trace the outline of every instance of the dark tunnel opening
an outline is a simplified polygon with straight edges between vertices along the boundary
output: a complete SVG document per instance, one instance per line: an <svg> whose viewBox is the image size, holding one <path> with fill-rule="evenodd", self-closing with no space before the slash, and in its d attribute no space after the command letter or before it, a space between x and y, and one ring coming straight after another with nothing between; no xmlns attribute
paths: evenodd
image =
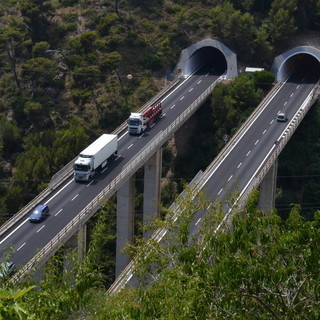
<svg viewBox="0 0 320 320"><path fill-rule="evenodd" d="M227 70L227 61L223 53L218 49L213 47L207 46L208 47L203 47L194 52L190 57L186 65L185 71L186 75L188 75L196 71L196 74L204 74L208 72L212 72L213 74L220 75L224 74Z"/></svg>
<svg viewBox="0 0 320 320"><path fill-rule="evenodd" d="M283 82L288 76L294 73L297 75L290 80L292 81L302 81L306 83L310 82L314 83L320 79L320 63L318 59L312 55L307 53L299 53L292 56L284 62L278 72L278 79Z"/></svg>

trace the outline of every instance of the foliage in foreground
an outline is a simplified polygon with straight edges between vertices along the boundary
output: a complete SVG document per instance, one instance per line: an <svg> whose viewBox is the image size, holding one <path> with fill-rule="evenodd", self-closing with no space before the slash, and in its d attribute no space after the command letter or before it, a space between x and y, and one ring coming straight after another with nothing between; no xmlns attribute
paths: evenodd
<svg viewBox="0 0 320 320"><path fill-rule="evenodd" d="M114 271L114 265L110 263L111 259L106 249L112 241L114 247L114 235L110 229L110 225L113 226L114 217L111 216L112 208L105 206L96 217L98 221L92 230L90 246L84 259L78 259L77 250L67 250L63 248L47 263L44 274L40 280L28 279L17 288L8 281L0 279L0 319L21 320L41 319L50 320L59 320L71 318L74 313L81 314L89 302L95 298L95 293L104 288L103 284L109 284L112 280L109 273L103 271L104 267Z"/></svg>
<svg viewBox="0 0 320 320"><path fill-rule="evenodd" d="M287 221L283 222L275 212L266 215L257 208L258 192L254 192L245 209L235 213L231 224L215 231L221 220L221 207L212 208L203 222L198 235L190 239L189 224L194 214L206 204L201 201L195 205L190 197L183 202L188 205L176 222L175 227L167 221L166 227L169 231L161 244L150 242L146 245L150 250L145 254L137 253L141 287L122 290L119 294L100 296L95 302L91 316L86 318L91 320L120 319L285 319L319 319L320 314L319 271L320 233L319 229L320 212L315 212L314 221L305 221L300 215L300 206L293 206ZM151 284L146 280L154 279Z"/></svg>

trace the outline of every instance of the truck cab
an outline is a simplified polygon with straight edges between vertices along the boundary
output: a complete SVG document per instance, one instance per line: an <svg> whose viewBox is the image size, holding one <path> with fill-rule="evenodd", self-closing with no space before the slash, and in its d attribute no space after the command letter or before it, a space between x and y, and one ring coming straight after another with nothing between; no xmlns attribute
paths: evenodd
<svg viewBox="0 0 320 320"><path fill-rule="evenodd" d="M91 178L93 170L93 162L91 157L81 157L81 154L80 157L75 161L74 166L74 177L76 181L87 181Z"/></svg>
<svg viewBox="0 0 320 320"><path fill-rule="evenodd" d="M145 130L147 126L145 124L144 126L145 119L143 119L143 114L139 113L131 113L131 114L127 122L128 124L128 130L129 134L139 134Z"/></svg>

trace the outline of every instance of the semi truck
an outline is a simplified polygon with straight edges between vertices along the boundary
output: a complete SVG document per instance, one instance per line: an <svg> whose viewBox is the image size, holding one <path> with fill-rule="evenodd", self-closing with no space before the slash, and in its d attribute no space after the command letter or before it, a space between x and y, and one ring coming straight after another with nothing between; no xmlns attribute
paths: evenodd
<svg viewBox="0 0 320 320"><path fill-rule="evenodd" d="M129 134L135 135L140 134L146 130L148 128L158 119L162 116L162 110L161 101L158 101L146 109L144 112L140 113L131 113L131 114L127 122L128 124L128 130Z"/></svg>
<svg viewBox="0 0 320 320"><path fill-rule="evenodd" d="M117 135L109 134L104 134L96 140L80 153L77 159L74 163L74 177L75 181L89 181L95 174L98 169L105 167L109 159L110 159L117 154L118 144Z"/></svg>

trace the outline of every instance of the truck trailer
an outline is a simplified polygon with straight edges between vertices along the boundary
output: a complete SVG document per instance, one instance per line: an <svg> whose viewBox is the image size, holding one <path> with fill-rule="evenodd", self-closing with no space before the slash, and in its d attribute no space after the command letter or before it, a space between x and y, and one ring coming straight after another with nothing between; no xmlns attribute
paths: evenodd
<svg viewBox="0 0 320 320"><path fill-rule="evenodd" d="M148 128L158 119L162 116L162 109L161 102L159 101L154 104L146 109L144 112L140 113L131 113L131 114L127 122L128 124L128 130L129 134L135 135L136 134L140 134L146 130Z"/></svg>
<svg viewBox="0 0 320 320"><path fill-rule="evenodd" d="M96 140L80 153L77 159L74 164L74 177L75 181L89 181L95 174L98 169L105 167L109 159L110 159L117 154L118 144L117 135L108 134L104 134Z"/></svg>

